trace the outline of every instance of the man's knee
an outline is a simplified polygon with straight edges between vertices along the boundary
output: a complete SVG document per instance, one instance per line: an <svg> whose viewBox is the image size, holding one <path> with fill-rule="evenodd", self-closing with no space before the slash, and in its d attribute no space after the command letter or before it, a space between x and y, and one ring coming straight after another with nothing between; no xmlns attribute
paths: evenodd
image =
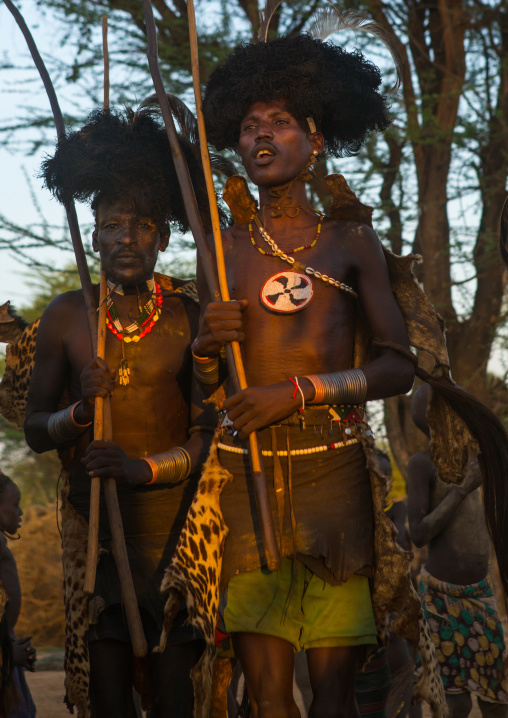
<svg viewBox="0 0 508 718"><path fill-rule="evenodd" d="M261 696L256 699L251 700L254 715L257 718L300 718L300 713L292 696L277 696L273 695L271 698L267 696Z"/></svg>
<svg viewBox="0 0 508 718"><path fill-rule="evenodd" d="M356 701L354 691L344 690L339 694L335 691L320 691L315 694L309 711L309 718L355 718L360 716L359 710Z"/></svg>
<svg viewBox="0 0 508 718"><path fill-rule="evenodd" d="M466 692L455 694L445 694L449 712L449 718L467 718L472 708L472 701L470 693Z"/></svg>

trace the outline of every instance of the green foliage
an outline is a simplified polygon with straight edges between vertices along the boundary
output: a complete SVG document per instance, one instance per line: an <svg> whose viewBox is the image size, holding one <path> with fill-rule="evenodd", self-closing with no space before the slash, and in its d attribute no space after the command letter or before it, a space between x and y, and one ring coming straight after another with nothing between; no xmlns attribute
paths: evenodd
<svg viewBox="0 0 508 718"><path fill-rule="evenodd" d="M37 273L32 272L28 276L27 284L33 288L33 299L30 305L21 308L19 312L29 323L40 317L48 304L57 296L68 291L74 291L80 289L81 285L77 269L75 265L68 265L67 267L56 271L42 270ZM92 282L99 282L99 277L97 267L91 271Z"/></svg>
<svg viewBox="0 0 508 718"><path fill-rule="evenodd" d="M39 455L31 451L25 443L23 432L7 422L4 418L0 416L0 466L3 472L10 476L19 486L22 496L22 506L37 505L46 505L55 501L57 482L60 471L60 463L56 451L52 451Z"/></svg>

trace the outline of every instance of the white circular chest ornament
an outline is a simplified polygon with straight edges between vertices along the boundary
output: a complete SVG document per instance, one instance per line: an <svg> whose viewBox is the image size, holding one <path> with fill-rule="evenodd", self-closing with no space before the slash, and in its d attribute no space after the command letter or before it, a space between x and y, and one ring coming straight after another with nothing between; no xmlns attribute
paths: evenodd
<svg viewBox="0 0 508 718"><path fill-rule="evenodd" d="M263 285L260 292L260 298L263 305L273 311L281 313L294 313L300 311L306 307L312 299L314 291L312 280L306 275L298 272L290 271L283 271L269 277Z"/></svg>

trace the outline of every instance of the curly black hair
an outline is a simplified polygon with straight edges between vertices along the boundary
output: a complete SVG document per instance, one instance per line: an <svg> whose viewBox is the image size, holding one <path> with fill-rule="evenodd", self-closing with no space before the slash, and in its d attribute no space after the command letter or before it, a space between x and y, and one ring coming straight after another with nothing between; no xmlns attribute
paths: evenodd
<svg viewBox="0 0 508 718"><path fill-rule="evenodd" d="M55 154L43 161L40 175L44 180L45 185L62 204L67 205L73 200L88 201L95 215L100 202L122 202L154 220L161 231L170 223L185 232L189 226L166 132L163 126L150 108L135 112L128 106L124 112L100 109L92 112L86 123L80 130L69 132L57 144ZM205 180L197 150L188 140L180 136L181 149L187 161L197 200L206 230L210 225Z"/></svg>
<svg viewBox="0 0 508 718"><path fill-rule="evenodd" d="M241 121L252 103L259 102L285 101L288 110L307 131L306 117L313 117L319 131L324 134L326 151L333 156L349 156L357 153L371 130L385 130L390 123L386 101L378 92L381 81L381 71L358 51L350 53L336 45L301 34L293 36L281 37L268 42L254 42L237 46L224 62L213 71L206 86L203 105L209 141L219 150L227 148L235 149L239 139Z"/></svg>

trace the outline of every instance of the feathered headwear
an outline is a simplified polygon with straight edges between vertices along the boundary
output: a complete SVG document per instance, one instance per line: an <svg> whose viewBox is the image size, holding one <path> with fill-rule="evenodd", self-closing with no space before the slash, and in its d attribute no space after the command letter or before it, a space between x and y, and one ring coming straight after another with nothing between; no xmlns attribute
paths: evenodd
<svg viewBox="0 0 508 718"><path fill-rule="evenodd" d="M323 133L327 152L335 156L345 156L357 153L370 131L386 129L390 123L386 101L378 92L381 82L381 71L358 51L349 53L334 44L322 41L331 33L344 29L365 31L374 34L388 46L400 75L401 60L397 48L390 35L376 23L370 21L363 15L354 11L339 12L334 6L326 8L308 22L304 34L282 37L267 42L268 25L281 0L269 0L262 16L258 42L241 44L212 73L206 87L203 105L209 141L218 149L235 148L238 141L241 121L250 106L256 102L284 101L290 113L308 130L307 118L312 117L318 130Z"/></svg>
<svg viewBox="0 0 508 718"><path fill-rule="evenodd" d="M72 200L89 201L94 212L101 201L114 202L122 201L151 218L162 228L171 222L182 231L188 230L188 222L166 132L158 117L160 110L155 96L151 96L141 103L136 113L129 106L122 112L99 110L92 112L86 124L79 130L70 132L58 142L54 156L45 159L40 170L46 186L64 206ZM168 96L174 114L180 127L179 141L188 165L199 207L208 208L205 182L198 151L195 144L197 134L195 118L185 104L173 96ZM227 175L234 173L234 167L224 159L216 157L213 163L217 169ZM210 226L209 214L203 218L205 226Z"/></svg>

